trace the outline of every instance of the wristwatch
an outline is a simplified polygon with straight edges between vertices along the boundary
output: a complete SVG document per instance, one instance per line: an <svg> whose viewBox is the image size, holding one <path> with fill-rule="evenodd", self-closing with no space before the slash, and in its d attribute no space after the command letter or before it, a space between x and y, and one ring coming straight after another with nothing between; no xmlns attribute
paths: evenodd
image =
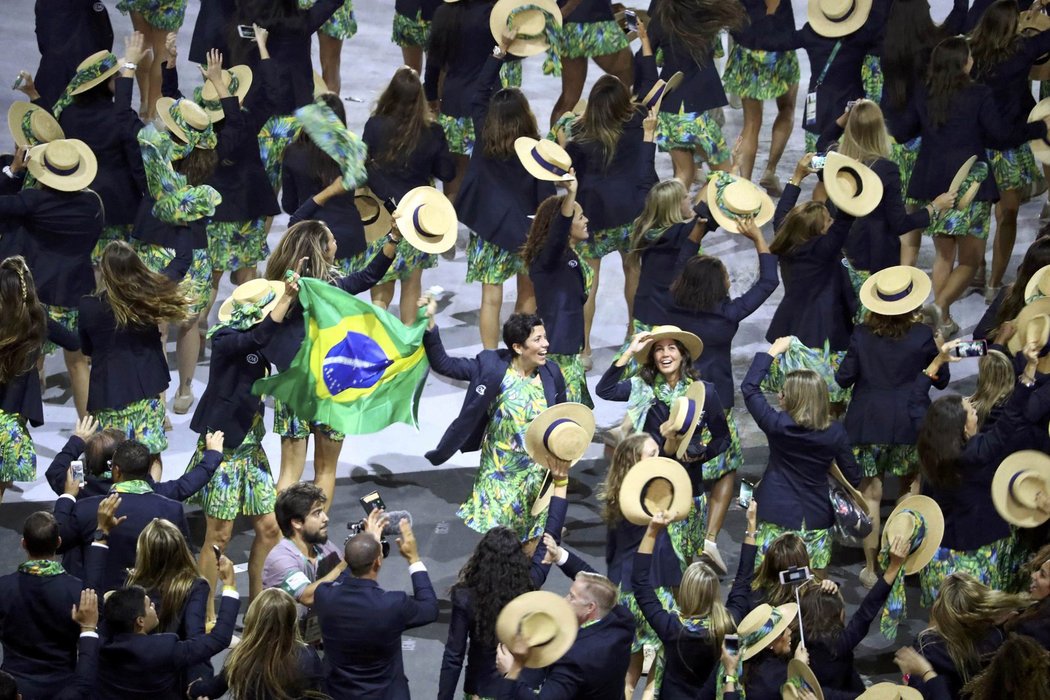
<svg viewBox="0 0 1050 700"><path fill-rule="evenodd" d="M122 69L124 70L137 71L137 64L133 63L129 61L130 62L126 62L122 65Z"/></svg>
<svg viewBox="0 0 1050 700"><path fill-rule="evenodd" d="M397 247L400 241L401 240L395 238L392 232L388 232L385 237L385 241L388 242L394 246Z"/></svg>
<svg viewBox="0 0 1050 700"><path fill-rule="evenodd" d="M95 529L93 536L93 542L102 542L108 540L108 533L100 529Z"/></svg>
<svg viewBox="0 0 1050 700"><path fill-rule="evenodd" d="M723 678L723 684L738 684L738 679L735 675L726 674Z"/></svg>

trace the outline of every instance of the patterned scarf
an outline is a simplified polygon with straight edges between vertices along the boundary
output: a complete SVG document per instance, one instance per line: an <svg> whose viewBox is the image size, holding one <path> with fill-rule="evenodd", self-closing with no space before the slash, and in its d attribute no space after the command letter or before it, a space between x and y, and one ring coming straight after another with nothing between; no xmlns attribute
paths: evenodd
<svg viewBox="0 0 1050 700"><path fill-rule="evenodd" d="M736 220L742 216L735 213L725 205L724 194L726 187L734 182L737 179L725 172L721 171L716 171L716 178L713 184L715 188L716 200L716 206L730 219Z"/></svg>
<svg viewBox="0 0 1050 700"><path fill-rule="evenodd" d="M72 103L74 97L73 92L82 86L96 79L117 66L117 57L112 53L107 53L101 60L76 73L52 108L52 114L57 120L63 110Z"/></svg>
<svg viewBox="0 0 1050 700"><path fill-rule="evenodd" d="M514 18L520 13L531 11L539 11L543 13L545 21L545 25L542 34L531 35L522 33L516 34L516 39L525 40L533 40L544 38L549 45L553 46L556 41L556 34L558 27L553 16L547 9L540 6L529 4L525 4L514 9L508 14L507 21L507 28L512 28L514 25Z"/></svg>
<svg viewBox="0 0 1050 700"><path fill-rule="evenodd" d="M657 375L653 386L648 385L639 375L631 378L631 392L628 404L627 412L635 432L643 431L646 415L657 399L671 408L675 399L684 396L692 380L685 376L673 387L669 386L662 375Z"/></svg>
<svg viewBox="0 0 1050 700"><path fill-rule="evenodd" d="M902 569L893 583L880 617L880 632L888 639L892 641L896 639L899 623L904 618L906 607L905 575ZM926 527L925 522L920 513L905 508L897 517L904 514L910 514L913 518L913 528L910 539L911 545L909 553L914 553L922 543L926 534ZM884 570L888 567L890 558L889 551L889 540L880 552L879 563Z"/></svg>
<svg viewBox="0 0 1050 700"><path fill-rule="evenodd" d="M350 192L367 180L367 172L365 166L367 155L367 145L356 135L347 129L345 125L325 104L311 103L296 110L295 115L310 138L319 148L335 160L341 169L343 186Z"/></svg>
<svg viewBox="0 0 1050 700"><path fill-rule="evenodd" d="M749 634L741 636L739 640L740 655L736 672L736 677L742 680L744 673L744 664L743 653L751 646L755 645L774 630L777 625L782 619L782 615L777 608L772 608L770 618L760 628ZM716 698L722 698L724 694L723 688L726 671L723 663L719 661L717 671ZM742 681L738 680L736 684L738 697L742 700L746 697L745 689Z"/></svg>
<svg viewBox="0 0 1050 700"><path fill-rule="evenodd" d="M52 560L47 559L43 560L28 560L19 565L17 571L34 576L46 577L55 576L65 573L65 570L60 562Z"/></svg>
<svg viewBox="0 0 1050 700"><path fill-rule="evenodd" d="M198 86L194 91L193 97L194 101L204 109L210 111L222 112L223 111L220 99L210 100L203 97L203 86ZM235 74L231 72L226 73L231 77L227 87L231 96L236 96L236 92L239 87L239 80Z"/></svg>
<svg viewBox="0 0 1050 700"><path fill-rule="evenodd" d="M110 490L111 493L142 494L153 493L153 490L149 483L143 480L131 480L114 484Z"/></svg>
<svg viewBox="0 0 1050 700"><path fill-rule="evenodd" d="M198 129L190 125L182 115L180 108L184 98L173 101L168 110L168 114L179 128L181 129L187 140L186 146L182 150L182 157L187 156L192 149L198 148L209 150L215 149L217 144L217 136L210 121L204 129Z"/></svg>
<svg viewBox="0 0 1050 700"><path fill-rule="evenodd" d="M224 328L231 328L238 331L243 331L253 326L263 319L263 308L277 296L272 289L262 299L254 303L234 303L230 319L212 326L206 334L209 339L217 332Z"/></svg>
<svg viewBox="0 0 1050 700"><path fill-rule="evenodd" d="M21 131L30 147L39 145L45 142L38 139L33 132L32 126L33 110L29 110L23 115L20 126Z"/></svg>
<svg viewBox="0 0 1050 700"><path fill-rule="evenodd" d="M182 147L176 144L167 133L160 132L151 123L139 131L137 137L142 155L149 193L154 200L153 213L160 221L175 225L184 225L214 214L215 209L222 200L218 192L212 187L205 185L190 187L183 175L173 169L171 162L184 156Z"/></svg>

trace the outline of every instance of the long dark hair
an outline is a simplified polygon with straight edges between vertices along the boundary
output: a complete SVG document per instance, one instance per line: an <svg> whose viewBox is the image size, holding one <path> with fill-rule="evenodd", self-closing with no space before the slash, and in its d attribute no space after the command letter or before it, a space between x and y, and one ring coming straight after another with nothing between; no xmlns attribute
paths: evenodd
<svg viewBox="0 0 1050 700"><path fill-rule="evenodd" d="M722 29L737 30L746 26L749 22L749 17L738 0L662 0L652 4L651 11L653 17L665 32L674 38L675 42L687 50L701 68L707 60L713 43L717 38Z"/></svg>
<svg viewBox="0 0 1050 700"><path fill-rule="evenodd" d="M477 2L481 2L485 0L458 0L457 2L441 3L435 11L431 25L427 61L434 61L436 65L446 65L455 60L459 53L462 43L460 35L467 8Z"/></svg>
<svg viewBox="0 0 1050 700"><path fill-rule="evenodd" d="M381 164L405 163L414 151L424 130L429 127L432 121L418 73L410 67L403 66L395 72L388 85L378 100L372 115L386 117L389 121L387 127L390 138L384 141L384 147L368 154L374 161Z"/></svg>
<svg viewBox="0 0 1050 700"><path fill-rule="evenodd" d="M909 103L915 85L925 74L932 48L939 39L942 31L931 19L928 0L893 0L887 16L885 36L883 43L881 64L884 77L884 93L887 106L896 111L904 110Z"/></svg>
<svg viewBox="0 0 1050 700"><path fill-rule="evenodd" d="M519 595L534 589L529 574L529 564L516 533L506 526L498 526L487 531L460 572L457 582L452 586L452 592L464 589L470 590L473 604L474 628L470 631L475 641L485 646L495 646L495 623L499 613L506 604Z"/></svg>
<svg viewBox="0 0 1050 700"><path fill-rule="evenodd" d="M964 433L967 414L960 395L948 395L936 399L927 411L919 432L917 443L922 479L938 488L951 488L959 483L959 463L966 441Z"/></svg>
<svg viewBox="0 0 1050 700"><path fill-rule="evenodd" d="M318 147L303 129L295 141L305 152L309 174L316 184L324 187L341 176L341 170L337 162L330 156ZM339 97L333 93L324 93L317 98L325 104L345 125L346 121L345 107Z"/></svg>
<svg viewBox="0 0 1050 700"><path fill-rule="evenodd" d="M1010 634L981 673L967 682L963 689L963 696L975 700L996 700L1000 698L1017 698L1025 700L1050 700L1050 653L1038 642L1028 635Z"/></svg>
<svg viewBox="0 0 1050 700"><path fill-rule="evenodd" d="M1025 289L1034 274L1043 267L1050 265L1050 238L1037 238L1028 248L1017 270L1016 278L998 310L995 318L997 327L1001 327L1003 323L1015 319L1025 304ZM990 335L996 332L991 330Z"/></svg>
<svg viewBox="0 0 1050 700"><path fill-rule="evenodd" d="M482 138L482 147L485 156L492 159L507 160L515 157L514 142L519 137L539 138L539 130L536 118L524 93L519 88L509 87L497 91L490 100L489 107L485 120Z"/></svg>
<svg viewBox="0 0 1050 700"><path fill-rule="evenodd" d="M726 283L726 269L721 260L713 256L697 255L688 261L682 271L672 284L670 290L675 305L693 312L703 312L712 310L729 296L729 290Z"/></svg>
<svg viewBox="0 0 1050 700"><path fill-rule="evenodd" d="M699 379L700 375L693 365L694 359L684 345L675 339L675 344L678 348L682 359L681 366L679 371L681 378L688 378L695 381ZM660 373L656 368L655 354L650 350L648 357L645 363L640 366L638 374L641 379L647 384L652 386Z"/></svg>
<svg viewBox="0 0 1050 700"><path fill-rule="evenodd" d="M969 45L964 37L952 37L942 41L935 46L931 55L926 84L928 92L927 104L930 121L935 128L939 127L947 121L954 96L972 82L965 69L966 62L970 55Z"/></svg>
<svg viewBox="0 0 1050 700"><path fill-rule="evenodd" d="M971 35L970 46L974 61L973 73L977 76L986 76L988 72L1012 56L1020 45L1020 38L1017 33L1018 17L1018 7L1015 0L998 0L987 8Z"/></svg>
<svg viewBox="0 0 1050 700"><path fill-rule="evenodd" d="M47 334L46 314L37 296L35 286L31 272L21 256L13 256L0 261L0 385L5 384L34 368Z"/></svg>
<svg viewBox="0 0 1050 700"><path fill-rule="evenodd" d="M637 107L632 101L630 90L616 76L606 75L598 79L590 91L586 109L576 121L573 131L573 140L579 142L593 142L599 145L603 158L603 170L608 168L614 158L617 146L625 124L631 119Z"/></svg>
<svg viewBox="0 0 1050 700"><path fill-rule="evenodd" d="M803 585L800 592L801 618L806 637L807 643L820 643L833 653L836 647L836 642L844 628L843 615L845 605L841 594L837 591L830 593L824 590L812 580Z"/></svg>
<svg viewBox="0 0 1050 700"><path fill-rule="evenodd" d="M545 246L554 218L560 214L560 208L565 195L553 195L542 201L537 209L529 229L525 243L521 249L520 254L526 266L530 265L540 253Z"/></svg>

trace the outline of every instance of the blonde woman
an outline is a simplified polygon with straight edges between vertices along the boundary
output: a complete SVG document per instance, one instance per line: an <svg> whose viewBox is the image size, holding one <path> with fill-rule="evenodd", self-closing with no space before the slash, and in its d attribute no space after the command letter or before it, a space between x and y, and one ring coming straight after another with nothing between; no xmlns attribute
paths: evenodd
<svg viewBox="0 0 1050 700"><path fill-rule="evenodd" d="M267 588L250 605L244 617L244 631L240 642L227 657L220 674L212 679L192 681L188 693L190 697L219 698L228 692L232 700L298 700L302 698L328 698L321 690L323 686L323 670L317 652L303 642L299 632L295 599L279 588Z"/></svg>
<svg viewBox="0 0 1050 700"><path fill-rule="evenodd" d="M779 397L782 410L777 410L769 404L759 387L774 359L788 349L792 338L784 337L776 340L766 353L757 353L741 387L747 408L768 440L770 454L764 477L753 494L759 505L756 539L758 548L756 565L760 565L765 551L776 538L785 532L795 532L805 543L813 569L820 573L829 565L831 551L830 529L834 521L828 493L827 476L833 460L854 487L860 484L860 471L854 458L845 428L839 423L831 420L827 384L817 373L810 370L796 370L787 375Z"/></svg>
<svg viewBox="0 0 1050 700"><path fill-rule="evenodd" d="M1010 359L1002 351L989 349L987 355L979 359L977 385L974 392L968 399L977 414L979 431L990 428L1002 414L1004 406L1012 393L1016 382L1016 372Z"/></svg>

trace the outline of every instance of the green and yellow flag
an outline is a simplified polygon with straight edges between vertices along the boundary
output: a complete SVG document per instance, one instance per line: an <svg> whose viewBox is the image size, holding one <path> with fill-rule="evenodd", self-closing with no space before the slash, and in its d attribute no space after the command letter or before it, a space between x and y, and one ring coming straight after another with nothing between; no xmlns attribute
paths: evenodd
<svg viewBox="0 0 1050 700"><path fill-rule="evenodd" d="M300 281L299 301L305 312L306 338L288 370L271 377L258 380L253 387L253 393L270 395L285 403L302 419L321 422L347 434L364 434L376 432L396 422L418 426L418 404L429 366L422 343L427 321L422 317L411 327L404 326L398 318L336 287L315 279L305 278Z"/></svg>

